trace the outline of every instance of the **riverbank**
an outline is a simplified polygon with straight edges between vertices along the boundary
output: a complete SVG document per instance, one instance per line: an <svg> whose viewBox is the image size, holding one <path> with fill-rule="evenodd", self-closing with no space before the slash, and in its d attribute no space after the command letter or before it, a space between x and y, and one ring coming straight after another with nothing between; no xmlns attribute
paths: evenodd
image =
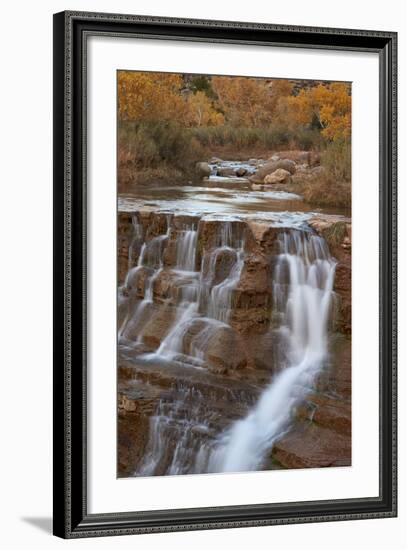
<svg viewBox="0 0 407 550"><path fill-rule="evenodd" d="M205 185L215 183L250 183L251 190L266 191L282 191L298 195L311 207L328 207L334 210L346 209L350 212L351 198L350 167L343 171L344 160L332 157L332 153L320 153L316 151L297 150L273 151L255 148L240 150L228 153L227 147L216 149L208 160L198 162L194 165L190 163L182 167L162 162L159 168L146 167L136 169L133 162L119 159L118 170L118 193L138 195L139 188L148 185L175 185L183 186L187 182L195 186L201 182ZM234 182L232 178L238 178Z"/></svg>

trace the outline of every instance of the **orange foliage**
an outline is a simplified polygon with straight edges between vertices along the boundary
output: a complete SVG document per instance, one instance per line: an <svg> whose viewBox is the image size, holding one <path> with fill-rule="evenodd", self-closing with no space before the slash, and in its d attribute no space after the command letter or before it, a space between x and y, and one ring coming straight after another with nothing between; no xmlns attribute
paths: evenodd
<svg viewBox="0 0 407 550"><path fill-rule="evenodd" d="M153 120L166 120L181 121L185 116L186 108L186 104L184 99L180 93L183 83L182 76L176 74L154 73L123 71L119 71L118 76L118 104L119 116L121 120L136 120L141 122Z"/></svg>
<svg viewBox="0 0 407 550"><path fill-rule="evenodd" d="M203 91L199 91L194 94L190 93L184 95L181 93L184 83L181 75L174 74L121 71L118 74L118 101L119 119L124 120L130 120L139 122L158 121L172 121L188 126L215 126L224 123L224 116L214 109L212 102Z"/></svg>
<svg viewBox="0 0 407 550"><path fill-rule="evenodd" d="M205 93L201 91L197 91L196 93L189 95L187 102L188 109L187 110L186 121L189 126L198 127L216 126L224 124L224 116L219 112L214 109L212 102Z"/></svg>
<svg viewBox="0 0 407 550"><path fill-rule="evenodd" d="M304 89L296 96L291 96L284 99L280 106L286 121L290 126L311 124L316 119L321 129L321 133L328 139L333 141L343 139L349 139L351 130L351 97L349 93L349 85L341 83L334 83L329 85L319 85L312 88Z"/></svg>
<svg viewBox="0 0 407 550"><path fill-rule="evenodd" d="M270 119L270 111L269 92L265 80L243 77L212 77L212 86L218 98L218 103L228 122L235 126L245 126L258 127L263 125L266 121Z"/></svg>

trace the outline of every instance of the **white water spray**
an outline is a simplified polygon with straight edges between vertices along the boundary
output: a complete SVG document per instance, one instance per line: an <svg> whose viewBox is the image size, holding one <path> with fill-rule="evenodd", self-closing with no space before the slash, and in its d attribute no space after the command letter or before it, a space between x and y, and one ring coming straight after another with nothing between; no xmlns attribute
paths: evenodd
<svg viewBox="0 0 407 550"><path fill-rule="evenodd" d="M325 241L320 237L297 231L280 234L280 253L277 259L274 282L274 304L277 309L284 305L284 310L279 312L282 318L280 333L287 343L286 355L284 359L285 367L273 380L260 397L258 402L245 418L236 422L223 437L219 447L211 453L208 467L209 471L237 472L259 469L274 443L286 433L290 426L295 408L305 397L310 390L327 357L327 328L329 311L333 293L333 286L336 262L330 257Z"/></svg>

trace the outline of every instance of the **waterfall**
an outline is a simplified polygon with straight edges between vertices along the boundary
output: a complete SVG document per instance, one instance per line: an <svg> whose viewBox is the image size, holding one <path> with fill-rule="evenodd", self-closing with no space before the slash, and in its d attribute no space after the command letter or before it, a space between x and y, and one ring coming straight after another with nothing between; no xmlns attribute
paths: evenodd
<svg viewBox="0 0 407 550"><path fill-rule="evenodd" d="M183 231L179 238L177 248L176 269L183 271L195 271L197 235L197 229L189 229Z"/></svg>
<svg viewBox="0 0 407 550"><path fill-rule="evenodd" d="M328 318L332 297L336 262L330 256L325 241L320 237L301 231L290 231L279 235L280 253L277 258L274 276L274 304L282 321L279 331L286 344L284 357L282 357L283 368L275 377L261 395L257 403L245 418L236 422L221 438L219 446L212 453L209 460L208 470L230 472L255 470L261 468L266 455L270 452L274 443L286 433L290 426L295 408L312 388L316 376L320 371L327 357L327 332Z"/></svg>
<svg viewBox="0 0 407 550"><path fill-rule="evenodd" d="M271 382L258 397L256 387L227 418L214 421L207 395L202 396L194 385L180 389L176 376L173 385L158 401L155 412L150 418L150 426L144 455L134 475L156 475L257 470L264 467L274 444L291 429L296 408L305 399L328 357L328 324L334 296L333 290L336 262L331 256L324 240L307 229L282 229L277 238L277 253L267 259L273 267L270 283L273 323L263 329L277 338L279 358ZM145 235L133 220L134 238L131 243L134 260L129 268L119 299L127 301L127 312L119 330L119 342L136 350L138 359L143 365L169 367L201 376L209 364L214 340L221 330L235 331L233 323L234 297L245 268L247 241L246 237L247 225L234 219L216 220L206 235L205 247L199 248L199 224L192 220L181 227L168 221L166 231L161 235ZM148 327L154 326L156 315L164 312L171 321L162 322L159 345L147 345L143 339ZM169 290L160 295L156 282L161 275ZM218 410L227 411L223 401ZM233 377L227 380L226 387L233 382ZM218 376L211 371L207 378ZM168 246L169 254L164 257Z"/></svg>
<svg viewBox="0 0 407 550"><path fill-rule="evenodd" d="M244 263L244 240L241 236L239 231L234 231L230 221L225 220L219 226L216 238L216 246L202 259L200 271L196 273L196 254L198 230L194 228L183 229L177 237L175 277L174 281L177 285L180 297L174 322L156 352L147 354L147 360L162 359L183 359L183 361L196 366L204 363L208 343L211 337L219 327L227 324L232 307L233 290L237 286ZM224 252L231 254L229 270L220 282L216 282L216 265L220 256ZM185 336L197 319L201 322L202 328L191 341L187 350L184 342Z"/></svg>
<svg viewBox="0 0 407 550"><path fill-rule="evenodd" d="M138 331L138 337L135 343L140 344L142 340L142 329L148 320L147 310L153 303L153 294L154 282L163 268L163 255L170 231L170 218L167 216L167 230L165 234L159 235L154 237L148 241L143 243L140 249L137 265L129 269L125 279L124 288L130 295L127 313L123 322L118 332L118 340L125 340L130 329L133 333ZM133 251L135 239L139 239L142 234L142 230L138 223L137 218L133 217L133 229L135 237L130 244L129 253L129 262ZM143 272L147 274L144 283L144 299L140 302L135 299L137 288L138 279Z"/></svg>

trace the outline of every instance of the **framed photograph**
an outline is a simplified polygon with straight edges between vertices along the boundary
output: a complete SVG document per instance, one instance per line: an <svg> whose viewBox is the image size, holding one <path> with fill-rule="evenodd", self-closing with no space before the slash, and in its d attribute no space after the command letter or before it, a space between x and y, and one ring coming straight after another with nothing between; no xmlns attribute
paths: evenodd
<svg viewBox="0 0 407 550"><path fill-rule="evenodd" d="M54 534L64 538L391 517L396 514L396 33L76 12L65 12L54 15Z"/></svg>

